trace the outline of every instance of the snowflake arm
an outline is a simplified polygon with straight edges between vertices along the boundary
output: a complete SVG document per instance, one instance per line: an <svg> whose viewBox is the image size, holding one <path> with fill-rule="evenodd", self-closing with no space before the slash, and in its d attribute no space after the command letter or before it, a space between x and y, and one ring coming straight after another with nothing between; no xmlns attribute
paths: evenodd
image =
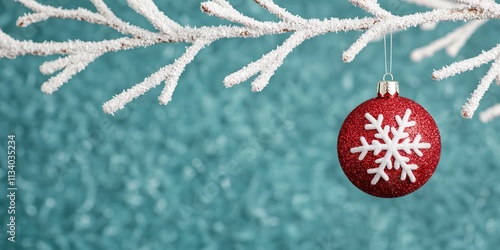
<svg viewBox="0 0 500 250"><path fill-rule="evenodd" d="M416 125L416 121L409 121L411 110L407 109L402 119L399 115L396 115L396 121L398 125L398 129L397 130L393 127L391 131L393 135L392 144L390 144L394 146L392 153L395 159L395 169L402 168L401 176L401 180L405 180L408 175L411 182L415 182L416 179L412 171L418 168L418 166L414 164L408 164L410 158L402 156L399 152L399 150L403 150L407 153L413 151L420 157L423 155L419 148L430 148L430 143L420 143L421 136L418 133L413 143L410 143L409 134L403 131L407 128L412 127ZM399 142L401 139L405 139L401 145Z"/></svg>
<svg viewBox="0 0 500 250"><path fill-rule="evenodd" d="M362 146L351 148L350 151L352 153L361 153L358 159L363 160L366 155L369 151L373 151L374 155L378 155L382 150L387 150L387 143L382 144L377 140L373 140L369 145L364 136L360 138ZM375 138L383 139L385 143L386 142L390 142L390 138L383 136L386 134L388 134L389 126L387 126L382 130L383 116L380 114L376 120L371 114L367 113L366 112L365 117L370 123L365 125L365 130L377 130L377 133L375 134Z"/></svg>
<svg viewBox="0 0 500 250"><path fill-rule="evenodd" d="M370 124L366 124L365 127L366 130L377 130L377 133L375 134L375 138L382 139L386 144L390 142L390 137L389 139L388 134L390 127L386 125L383 129L382 127L383 119L383 117L380 113L376 120L371 114L367 113L366 112L365 117L369 122L370 120Z"/></svg>

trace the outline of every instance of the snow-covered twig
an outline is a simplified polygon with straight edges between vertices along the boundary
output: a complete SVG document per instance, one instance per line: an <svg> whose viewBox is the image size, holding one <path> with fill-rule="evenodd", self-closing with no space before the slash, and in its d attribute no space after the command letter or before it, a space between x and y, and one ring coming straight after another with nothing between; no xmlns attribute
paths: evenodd
<svg viewBox="0 0 500 250"><path fill-rule="evenodd" d="M180 75L188 64L202 48L212 42L223 38L246 37L256 37L290 32L294 33L282 46L266 55L262 59L246 67L242 72L253 68L252 65L258 66L251 76L261 72L252 85L254 91L262 90L276 70L291 51L305 40L325 33L354 30L366 30L376 19L368 17L360 19L338 19L334 18L322 20L314 19L305 19L293 15L269 0L260 0L256 2L280 18L280 22L262 22L246 16L237 11L226 0L218 0L208 1L201 4L201 9L208 14L217 16L244 26L208 26L197 28L182 26L165 16L151 0L128 0L128 5L149 20L158 31L156 33L131 25L116 17L109 9L102 0L91 0L98 12L96 13L80 8L71 10L44 5L32 0L19 0L23 4L34 12L21 17L18 21L18 25L25 26L51 18L59 18L74 19L107 26L115 29L126 36L118 39L95 42L74 41L62 42L38 43L30 41L19 41L12 38L0 30L0 57L13 58L28 54L45 56L59 54L64 56L54 61L45 63L39 69L45 74L52 74L62 70L60 73L42 85L42 90L47 93L51 93L60 87L75 74L99 56L109 52L150 46L159 43L176 43L181 42L193 44L184 54L172 64L164 67L140 83L116 96L103 105L104 112L112 114L122 108L129 102L143 94L163 81L167 83L159 98L161 104L168 103L176 86ZM228 80L225 85L233 85L237 83Z"/></svg>
<svg viewBox="0 0 500 250"><path fill-rule="evenodd" d="M192 61L198 52L206 45L211 42L201 40L196 42L190 47L186 51L183 55L172 64L164 67L157 72L140 83L131 88L128 89L117 95L103 105L104 112L111 114L118 110L122 109L125 105L158 85L163 81L167 82L159 98L160 104L167 104L171 99L179 78L187 64Z"/></svg>
<svg viewBox="0 0 500 250"><path fill-rule="evenodd" d="M44 73L51 74L57 71L62 70L60 73L55 76L51 77L48 81L43 84L41 88L43 92L50 94L57 90L66 82L70 79L76 74L85 68L90 63L102 54L98 53L80 53L82 54L73 55L53 61L42 64L40 70Z"/></svg>
<svg viewBox="0 0 500 250"><path fill-rule="evenodd" d="M500 51L500 44L494 48L483 52L479 55L475 57L456 62L439 70L434 72L432 76L434 79L439 80L473 69L489 62L494 61L493 65L485 76L481 79L480 83L467 102L463 107L462 114L465 118L471 118L478 107L481 99L494 79L500 86L500 76L497 67ZM448 55L455 57L472 35L483 25L488 21L485 19L471 21L443 37L424 47L417 49L412 52L411 57L414 61L419 61L426 57L430 57L441 49L445 48ZM458 0L454 2L443 0L406 0L409 2L432 8L455 8L458 6L466 6L471 9L481 12L487 11L498 8L498 4L491 0ZM486 122L496 117L494 107L481 114L481 121Z"/></svg>
<svg viewBox="0 0 500 250"><path fill-rule="evenodd" d="M296 47L309 38L304 32L296 32L290 37L280 46L260 59L248 65L242 69L228 76L224 80L225 87L231 87L247 80L251 77L259 73L261 74L252 82L252 90L257 92L262 90L268 83L270 79L278 67L282 64L285 57Z"/></svg>
<svg viewBox="0 0 500 250"><path fill-rule="evenodd" d="M491 84L500 73L500 61L494 61L487 74L481 79L480 83L476 89L472 94L467 103L463 107L462 112L462 116L466 118L471 118L478 107L480 101L488 89Z"/></svg>
<svg viewBox="0 0 500 250"><path fill-rule="evenodd" d="M496 19L500 18L499 14L500 12L500 6L496 5L488 10L480 10L472 8L454 9L438 9L422 13L411 14L406 16L393 16L385 18L379 18L377 23L375 24L357 39L343 54L343 60L347 62L352 61L355 57L369 42L378 37L389 32L405 29L427 23L443 21L476 20L474 19Z"/></svg>
<svg viewBox="0 0 500 250"><path fill-rule="evenodd" d="M380 7L380 6L376 0L350 0L351 3L363 9L369 13L377 17L386 18L390 17L393 15L391 13Z"/></svg>
<svg viewBox="0 0 500 250"><path fill-rule="evenodd" d="M494 119L495 118L500 117L500 104L497 104L480 113L480 120L484 123L486 123Z"/></svg>
<svg viewBox="0 0 500 250"><path fill-rule="evenodd" d="M169 18L162 12L158 9L158 7L154 4L152 0L127 0L127 2L131 8L132 8L138 13L142 15L158 30L166 34L171 34L182 29L180 25Z"/></svg>
<svg viewBox="0 0 500 250"><path fill-rule="evenodd" d="M433 72L432 78L436 80L440 80L471 70L494 60L499 57L500 51L500 44L493 48L487 51L484 51L479 55L475 57L460 61L444 67L441 69Z"/></svg>
<svg viewBox="0 0 500 250"><path fill-rule="evenodd" d="M91 0L99 13L94 13L86 9L80 8L72 10L57 8L47 5L43 5L33 0L16 0L35 13L26 14L18 19L16 23L19 27L24 27L52 18L73 19L101 25L108 26L124 34L140 37L152 35L152 33L144 29L127 23L116 17L109 9L102 0Z"/></svg>
<svg viewBox="0 0 500 250"><path fill-rule="evenodd" d="M98 12L82 8L72 9L59 8L42 4L34 0L17 0L33 12L19 18L17 24L22 27L52 18L72 19L107 26L123 34L120 38L95 42L74 40L65 42L48 42L40 43L16 40L0 30L0 57L13 58L28 54L44 56L51 55L62 55L59 59L43 63L40 67L40 71L45 74L57 74L42 85L42 90L47 93L52 93L60 87L94 60L106 53L149 46L161 43L186 43L190 44L185 53L173 63L158 70L143 81L117 95L103 105L104 112L111 114L121 109L128 103L165 81L165 86L159 98L161 104L168 103L183 71L201 49L220 39L241 37L246 38L287 33L292 33L285 42L256 61L229 75L223 81L228 88L258 75L252 83L252 91L260 91L267 85L277 69L281 66L285 58L295 48L307 40L327 33L343 31L366 31L343 55L344 61L350 62L371 41L387 33L406 29L410 27L443 21L500 19L500 6L492 1L461 0L449 9L439 9L397 17L381 7L376 0L350 0L351 3L363 9L374 16L350 19L331 18L322 20L312 18L306 19L291 13L276 4L271 0L253 0L273 15L278 17L279 21L259 21L236 10L227 0L211 0L201 3L201 10L207 14L231 21L238 25L191 27L181 25L164 14L152 0L126 0L129 6L149 21L158 31L153 32L131 24L117 17L102 0L90 0ZM435 78L440 79L473 68L456 64L448 67L434 73ZM466 38L453 43L449 37L427 49L432 51L455 43L453 53L463 46ZM483 60L472 65L480 64L497 59L490 54L482 56ZM484 88L480 88L475 97L480 96ZM468 27L469 37L475 29ZM468 108L472 109L476 106L474 101ZM482 80L489 80L493 72ZM426 0L407 0L415 2L423 2ZM482 21L477 21L476 29Z"/></svg>
<svg viewBox="0 0 500 250"><path fill-rule="evenodd" d="M302 22L305 20L304 19L298 16L292 14L275 4L273 1L269 0L253 0L271 13L275 15L280 19L287 22Z"/></svg>
<svg viewBox="0 0 500 250"><path fill-rule="evenodd" d="M438 51L445 48L448 55L454 57L458 54L467 41L477 29L487 22L487 20L475 20L466 24L450 33L444 37L439 39L424 47L416 49L411 53L411 59L414 61L420 61L425 58L434 55Z"/></svg>
<svg viewBox="0 0 500 250"><path fill-rule="evenodd" d="M441 0L406 0L406 2L407 2L422 6L435 9L451 9L460 7L462 5L455 1Z"/></svg>

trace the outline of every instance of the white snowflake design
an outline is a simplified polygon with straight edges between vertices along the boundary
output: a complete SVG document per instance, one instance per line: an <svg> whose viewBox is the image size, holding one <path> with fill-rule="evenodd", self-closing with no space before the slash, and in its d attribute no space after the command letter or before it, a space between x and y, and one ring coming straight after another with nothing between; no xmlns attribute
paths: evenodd
<svg viewBox="0 0 500 250"><path fill-rule="evenodd" d="M361 153L358 159L362 161L369 151L373 151L373 155L377 155L382 151L386 151L384 156L374 161L380 165L379 167L366 170L368 174L375 174L371 182L375 186L381 177L387 182L389 178L384 169L392 170L393 166L395 170L402 169L400 180L405 180L407 176L414 183L416 179L412 171L419 167L415 164L409 164L410 159L400 154L399 150L402 150L408 154L412 154L412 149L420 158L423 154L419 149L429 149L432 144L419 141L423 138L417 133L412 143L408 133L404 132L405 129L416 125L416 121L409 121L411 110L407 109L402 119L398 114L395 118L398 125L397 129L386 124L382 129L383 115L379 114L376 120L369 112L364 115L370 123L365 125L365 130L378 130L374 137L383 141L373 140L369 145L363 135L360 139L362 146L355 147L350 149L350 153ZM389 133L392 133L393 137L391 140ZM391 159L394 158L394 166ZM404 139L404 141L399 141Z"/></svg>

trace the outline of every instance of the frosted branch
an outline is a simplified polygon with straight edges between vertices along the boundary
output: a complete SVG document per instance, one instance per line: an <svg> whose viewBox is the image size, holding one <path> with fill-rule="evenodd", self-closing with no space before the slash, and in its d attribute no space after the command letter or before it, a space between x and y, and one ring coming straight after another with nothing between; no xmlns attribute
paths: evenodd
<svg viewBox="0 0 500 250"><path fill-rule="evenodd" d="M496 5L494 1L492 0L453 0L456 1L458 3L460 3L468 6L477 8L486 9L490 8L492 5Z"/></svg>
<svg viewBox="0 0 500 250"><path fill-rule="evenodd" d="M165 66L142 82L128 89L117 95L103 105L103 109L105 113L112 114L125 107L125 105L159 85L162 81L166 81L166 85L159 98L161 104L166 104L171 100L172 94L177 84L179 78L187 64L193 60L196 55L205 45L210 43L206 41L198 41L188 48L184 54L172 64Z"/></svg>
<svg viewBox="0 0 500 250"><path fill-rule="evenodd" d="M500 117L500 104L497 104L480 113L480 119L483 123L487 123L494 119L498 117Z"/></svg>
<svg viewBox="0 0 500 250"><path fill-rule="evenodd" d="M44 62L40 67L40 72L45 75L49 75L63 69L72 63L76 60L78 60L77 56L73 55L70 55L65 57L61 57L55 60L51 61Z"/></svg>
<svg viewBox="0 0 500 250"><path fill-rule="evenodd" d="M376 0L350 0L351 3L363 9L369 13L373 14L373 15L378 17L385 18L392 16L393 15L389 12L380 7L380 6Z"/></svg>
<svg viewBox="0 0 500 250"><path fill-rule="evenodd" d="M47 82L43 83L41 88L44 93L50 94L59 89L59 88L76 74L84 69L87 65L101 55L99 54L79 54L71 59L77 59L70 62L62 60L58 62L59 64L54 63L51 68L47 69L47 72L55 71L58 69L64 68L64 70L55 76L51 77Z"/></svg>
<svg viewBox="0 0 500 250"><path fill-rule="evenodd" d="M93 4L98 12L103 16L108 17L113 17L115 16L112 12L103 1L104 0L90 0Z"/></svg>
<svg viewBox="0 0 500 250"><path fill-rule="evenodd" d="M462 112L462 116L466 118L471 118L478 107L480 101L488 89L491 84L500 73L500 61L496 60L498 61L494 61L490 69L486 75L481 79L480 83L476 89L472 94L467 103L463 107Z"/></svg>
<svg viewBox="0 0 500 250"><path fill-rule="evenodd" d="M72 10L52 7L53 6L43 5L33 0L17 0L26 7L34 11L34 13L26 14L18 19L16 23L18 26L23 27L46 20L50 18L54 18L73 19L106 26L113 28L124 34L138 36L138 37L151 35L152 33L139 27L124 22L113 14L101 0L92 0L93 4L100 13L94 13L86 9L80 8Z"/></svg>
<svg viewBox="0 0 500 250"><path fill-rule="evenodd" d="M271 13L275 15L282 20L289 22L300 22L304 21L304 19L298 16L296 16L290 13L284 9L275 4L273 1L269 0L253 0L257 3Z"/></svg>
<svg viewBox="0 0 500 250"><path fill-rule="evenodd" d="M462 0L452 3L440 0L406 0L440 9L401 16L396 16L381 7L376 0L349 0L375 17L353 18L306 19L292 14L270 0L253 0L270 13L278 17L280 21L261 21L245 15L237 10L226 0L212 0L201 3L201 10L208 14L240 25L205 26L194 28L178 24L163 13L152 0L127 0L128 5L138 13L146 18L158 31L152 32L140 27L132 25L117 17L102 0L90 0L95 7L96 12L84 8L68 9L41 4L34 0L17 0L33 12L18 18L17 24L22 27L52 18L72 19L107 26L120 32L125 36L115 39L96 41L87 41L73 40L65 42L46 42L20 41L14 39L0 30L0 57L13 58L29 54L42 56L53 55L61 55L58 59L43 63L39 70L44 74L58 73L41 86L45 93L52 93L97 58L107 53L166 43L185 43L189 45L185 53L171 64L161 68L143 81L117 95L103 105L104 112L111 114L121 109L128 103L165 81L165 86L158 99L162 105L169 102L177 85L180 75L201 49L215 41L226 38L245 38L290 33L290 37L285 42L256 61L229 75L224 80L225 87L230 87L257 76L252 83L252 91L260 91L264 88L288 55L306 40L328 33L343 31L361 31L365 32L343 53L343 60L349 62L371 41L386 34L417 26L445 21L478 20L472 22L429 45L414 52L413 58L421 59L432 54L436 51L445 48L449 54L454 55L463 47L466 41L487 19L500 19L500 7L492 0ZM500 53L500 44L498 46L471 59L461 61L434 72L433 78L442 79L474 68L497 59ZM472 115L486 89L495 78L500 83L498 65L495 61L488 74L484 77L468 103L464 108L466 116Z"/></svg>
<svg viewBox="0 0 500 250"><path fill-rule="evenodd" d="M169 34L183 28L177 23L173 21L166 16L158 8L153 2L152 0L127 0L127 2L131 8L132 8L138 13L142 15L151 22L155 28L164 33Z"/></svg>
<svg viewBox="0 0 500 250"><path fill-rule="evenodd" d="M252 18L245 16L233 8L227 1L223 0L214 0L212 1L205 2L201 4L201 10L209 15L215 16L219 18L228 20L229 21L242 24L248 27L262 27L263 23L256 20Z"/></svg>
<svg viewBox="0 0 500 250"><path fill-rule="evenodd" d="M131 49L133 48L149 46L166 40L161 37L147 39L143 38L142 39L125 37L112 40L107 40L96 42L85 42L77 40L65 42L49 42L39 43L31 41L19 41L6 36L0 29L0 46L1 44L0 53L0 57L15 58L15 57L29 54L42 56L63 54L91 53L89 54L112 52ZM2 42L3 39L6 42Z"/></svg>
<svg viewBox="0 0 500 250"><path fill-rule="evenodd" d="M430 8L437 9L451 9L461 7L463 7L463 5L455 1L443 0L406 0L406 2L407 2L419 5Z"/></svg>
<svg viewBox="0 0 500 250"><path fill-rule="evenodd" d="M427 23L443 21L473 20L476 19L489 19L487 18L495 19L500 17L500 8L496 5L490 9L480 11L477 9L472 9L468 8L462 9L439 9L426 12L413 14L405 16L393 16L386 18L380 18L378 23L374 24L370 29L358 38L355 43L352 44L350 48L343 53L343 60L350 63L360 51L372 40L384 34L398 30L401 30Z"/></svg>

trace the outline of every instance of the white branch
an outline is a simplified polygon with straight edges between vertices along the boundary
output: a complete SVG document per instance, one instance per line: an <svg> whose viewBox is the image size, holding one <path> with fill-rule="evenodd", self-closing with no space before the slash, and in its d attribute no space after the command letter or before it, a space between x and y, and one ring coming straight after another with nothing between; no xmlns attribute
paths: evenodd
<svg viewBox="0 0 500 250"><path fill-rule="evenodd" d="M98 12L103 16L108 17L115 17L115 16L105 3L104 4L103 0L90 0L93 4Z"/></svg>
<svg viewBox="0 0 500 250"><path fill-rule="evenodd" d="M151 22L155 28L164 33L169 34L178 30L181 30L182 28L179 24L173 21L166 16L158 8L153 2L152 0L127 0L127 2L131 8L132 8L137 12L142 15Z"/></svg>
<svg viewBox="0 0 500 250"><path fill-rule="evenodd" d="M304 21L304 19L298 16L296 16L290 13L284 9L275 4L273 1L269 0L253 0L257 3L271 13L275 15L282 20L289 22L300 22Z"/></svg>
<svg viewBox="0 0 500 250"><path fill-rule="evenodd" d="M500 104L497 104L480 113L480 120L484 123L485 123L489 122L495 118L500 117Z"/></svg>
<svg viewBox="0 0 500 250"><path fill-rule="evenodd" d="M380 6L376 0L349 0L351 3L363 9L369 13L373 14L375 16L382 18L387 18L392 16L393 15L389 12L380 7Z"/></svg>
<svg viewBox="0 0 500 250"><path fill-rule="evenodd" d="M264 23L258 21L252 18L245 16L233 8L227 1L223 0L213 0L211 1L205 2L201 4L201 10L209 15L215 16L219 18L228 20L229 21L242 24L248 27L263 27Z"/></svg>
<svg viewBox="0 0 500 250"><path fill-rule="evenodd" d="M113 114L117 111L123 109L125 105L159 85L163 81L169 76L171 69L171 64L162 68L147 78L142 82L130 88L115 96L110 100L104 103L102 107L104 112L108 114Z"/></svg>
<svg viewBox="0 0 500 250"><path fill-rule="evenodd" d="M166 85L159 99L161 104L167 104L170 100L173 92L177 84L178 79L182 73L186 65L191 62L198 52L206 45L210 43L206 41L200 41L195 43L190 47L186 51L183 55L172 64L165 66L142 82L130 88L115 96L103 105L103 109L105 113L112 114L125 107L125 105L159 85L162 81L166 81Z"/></svg>
<svg viewBox="0 0 500 250"><path fill-rule="evenodd" d="M435 41L428 45L424 47L414 50L411 54L411 59L417 62L427 57L433 56L436 52L444 48L446 48L447 55L454 57L458 54L467 41L476 30L485 23L488 21L486 20L474 20L465 25L455 30L444 37Z"/></svg>
<svg viewBox="0 0 500 250"><path fill-rule="evenodd" d="M470 7L472 7L484 9L488 9L490 6L495 5L495 2L492 0L453 0L455 1L462 4L467 5Z"/></svg>
<svg viewBox="0 0 500 250"><path fill-rule="evenodd" d="M445 9L438 9L423 13L418 13L400 17L401 16L395 16L388 18L381 18L378 23L374 24L369 30L359 37L357 41L351 45L351 47L343 53L343 60L350 63L360 51L372 40L384 34L398 30L402 30L419 25L431 22L448 21L469 20L495 18L499 18L500 9L497 5L491 8L491 9L480 11L476 9L455 9L451 10Z"/></svg>
<svg viewBox="0 0 500 250"><path fill-rule="evenodd" d="M70 56L61 57L55 60L51 61L47 61L40 65L40 72L45 75L49 75L63 69L78 59L76 55L68 55Z"/></svg>
<svg viewBox="0 0 500 250"><path fill-rule="evenodd" d="M494 60L499 56L500 52L500 44L494 48L488 51L484 51L479 55L473 58L468 59L456 62L448 66L446 66L439 70L433 72L432 78L436 80L441 80L473 69Z"/></svg>
<svg viewBox="0 0 500 250"><path fill-rule="evenodd" d="M52 18L56 18L73 19L106 26L113 28L122 33L139 37L150 36L152 33L146 30L124 22L114 15L101 0L92 0L97 10L102 14L94 13L86 9L80 8L73 10L69 10L40 4L33 0L17 0L25 6L35 12L35 13L26 14L18 19L16 23L18 26L23 27Z"/></svg>
<svg viewBox="0 0 500 250"><path fill-rule="evenodd" d="M476 89L472 94L467 103L463 107L462 112L462 116L466 118L471 118L478 107L480 101L491 84L500 73L500 61L496 60L493 63L490 69L486 75L482 78L480 83Z"/></svg>
<svg viewBox="0 0 500 250"><path fill-rule="evenodd" d="M252 82L252 91L259 92L267 85L271 77L280 65L282 65L284 58L296 47L308 39L307 35L302 32L296 32L290 37L280 46L255 62L251 63L242 69L228 76L224 80L225 87L231 87L247 80L260 72L260 75Z"/></svg>
<svg viewBox="0 0 500 250"><path fill-rule="evenodd" d="M436 9L451 9L461 7L463 7L463 5L453 1L443 0L405 0L408 2L412 3L426 7Z"/></svg>
<svg viewBox="0 0 500 250"><path fill-rule="evenodd" d="M61 71L41 86L44 92L51 93L56 90L95 59L107 53L164 43L186 43L191 44L186 52L172 64L163 67L142 82L121 93L103 105L105 113L113 113L122 108L129 102L165 81L166 84L159 98L161 105L170 101L180 76L186 67L203 47L222 38L255 37L287 33L291 33L290 37L280 46L234 73L227 76L224 80L225 87L233 86L257 75L252 84L252 91L261 91L266 85L291 51L308 39L328 33L343 31L366 31L343 54L343 60L349 62L372 40L390 32L394 32L416 26L444 21L477 20L453 32L447 36L415 52L413 57L420 59L446 46L448 54L456 55L474 31L488 19L500 19L500 6L491 0L460 0L456 3L446 5L451 9L439 9L402 16L395 16L380 6L376 0L349 0L355 5L376 16L350 19L331 18L322 20L316 19L306 19L292 14L270 0L253 0L265 9L278 17L279 21L262 21L246 16L237 10L226 0L211 0L201 4L201 10L209 14L244 26L204 26L197 28L182 26L165 15L152 0L126 0L129 6L148 20L159 32L153 32L130 24L117 17L102 0L90 0L97 12L81 8L75 9L64 9L38 3L34 0L17 0L33 12L19 18L17 24L22 27L52 18L72 19L107 26L121 32L125 37L94 42L88 41L47 42L19 41L12 38L0 30L0 57L12 58L29 54L42 56L53 55L63 55L58 59L43 63L39 70L44 74L52 74ZM435 79L442 79L469 70L496 59L500 53L500 45L474 58L455 63L432 74ZM483 79L467 105L466 113L471 115L487 87L495 79L500 82L496 61L490 71ZM410 2L425 4L429 7L444 5L444 1L436 0L432 3L428 0L406 0Z"/></svg>
<svg viewBox="0 0 500 250"><path fill-rule="evenodd" d="M64 54L91 53L91 54L104 52L104 53L130 49L140 47L146 47L166 40L159 36L155 39L154 37L146 39L132 38L125 37L112 40L107 40L96 42L85 42L77 40L65 42L49 42L39 43L31 41L18 41L6 36L0 29L0 57L13 58L29 54L42 56ZM5 39L5 44L1 39Z"/></svg>
<svg viewBox="0 0 500 250"><path fill-rule="evenodd" d="M191 62L201 49L202 49L207 45L211 43L212 41L197 40L191 47L190 46L187 50L183 55L172 64L170 75L168 79L166 80L166 84L159 98L160 104L166 105L172 98L173 93L177 85L178 80L187 65Z"/></svg>
<svg viewBox="0 0 500 250"><path fill-rule="evenodd" d="M48 81L43 84L41 88L44 93L50 94L59 89L59 88L76 74L84 69L87 65L101 55L99 54L80 54L72 58L77 59L72 61L65 66L63 71L55 76L51 77ZM47 70L50 71L55 70L61 67L63 67L63 63L62 63L52 68Z"/></svg>

